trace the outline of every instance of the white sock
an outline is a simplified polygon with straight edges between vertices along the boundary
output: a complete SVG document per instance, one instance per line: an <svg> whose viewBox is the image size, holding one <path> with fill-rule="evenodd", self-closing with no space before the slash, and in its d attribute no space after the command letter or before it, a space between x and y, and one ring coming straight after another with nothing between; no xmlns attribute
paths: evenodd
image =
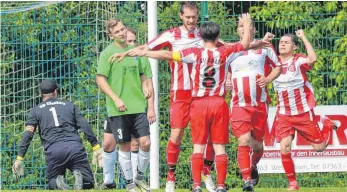
<svg viewBox="0 0 347 192"><path fill-rule="evenodd" d="M145 173L150 162L150 152L146 152L140 149L139 148L138 159L138 171L142 172L140 173Z"/></svg>
<svg viewBox="0 0 347 192"><path fill-rule="evenodd" d="M131 159L133 174L133 178L135 181L135 178L137 174L138 158L138 151L134 152L131 152Z"/></svg>
<svg viewBox="0 0 347 192"><path fill-rule="evenodd" d="M123 175L125 179L125 180L130 181L128 180L133 181L133 176L131 160L131 153L129 152L124 152L119 150L118 154L119 156L119 160L120 166L122 170Z"/></svg>
<svg viewBox="0 0 347 192"><path fill-rule="evenodd" d="M117 151L115 150L111 152L105 152L104 150L103 157L103 169L104 183L106 184L110 184L114 182L115 176L115 165L117 158Z"/></svg>

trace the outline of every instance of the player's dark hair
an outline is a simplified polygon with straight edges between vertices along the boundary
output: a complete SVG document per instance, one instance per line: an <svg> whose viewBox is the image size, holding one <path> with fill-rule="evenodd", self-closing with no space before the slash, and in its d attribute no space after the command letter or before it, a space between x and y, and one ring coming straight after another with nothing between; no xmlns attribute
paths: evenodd
<svg viewBox="0 0 347 192"><path fill-rule="evenodd" d="M219 25L213 22L206 22L200 26L200 34L203 40L206 41L214 41L218 38L220 31Z"/></svg>
<svg viewBox="0 0 347 192"><path fill-rule="evenodd" d="M199 11L198 7L196 3L197 2L191 1L183 1L180 6L180 13L183 14L184 14L184 8L195 9L196 9L198 13Z"/></svg>
<svg viewBox="0 0 347 192"><path fill-rule="evenodd" d="M293 41L295 45L298 45L299 43L297 39L293 34L289 33L285 34L281 37L285 36L290 37L292 41Z"/></svg>

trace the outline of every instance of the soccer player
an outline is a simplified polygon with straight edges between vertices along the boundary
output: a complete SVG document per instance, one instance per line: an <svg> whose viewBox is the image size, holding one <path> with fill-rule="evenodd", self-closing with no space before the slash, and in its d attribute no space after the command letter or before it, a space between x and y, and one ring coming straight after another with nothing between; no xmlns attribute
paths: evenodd
<svg viewBox="0 0 347 192"><path fill-rule="evenodd" d="M129 50L133 46L128 46L126 42L126 29L121 20L113 19L109 19L106 25L106 29L113 42L102 51L99 59L96 80L99 87L106 95L106 105L108 117L108 122L112 130L114 137L119 145L118 157L121 168L126 181L126 191L136 191L140 188L146 191L151 190L145 181L144 174L149 164L150 158L150 151L149 124L145 110L146 106L146 99L142 91L140 75L143 74L142 60L138 58L128 58L117 64L107 61L112 54ZM133 174L131 160L131 135L138 139L140 144L138 155L138 160L137 173L134 181Z"/></svg>
<svg viewBox="0 0 347 192"><path fill-rule="evenodd" d="M267 121L267 96L266 85L271 82L279 76L281 72L281 66L277 56L272 46L257 50L250 50L242 52L242 55L235 59L231 65L231 74L232 92L230 111L230 125L231 123L233 133L238 140L238 162L244 183L243 187L243 191L253 191L253 186L258 183L259 177L256 166L263 154L263 139L265 131L265 125ZM238 23L237 32L241 41L245 38L244 35L245 30L243 23ZM254 41L254 34L256 30L252 21L251 41ZM270 66L272 69L271 73L267 74L265 72Z"/></svg>
<svg viewBox="0 0 347 192"><path fill-rule="evenodd" d="M191 91L192 87L189 75L193 66L184 63L171 60L169 62L172 73L171 74L170 106L170 122L171 132L167 147L167 165L168 165L166 186L165 191L170 192L175 192L175 171L180 152L180 147L184 133L184 128L187 127L190 117L190 105L192 100ZM135 49L144 50L159 50L163 48L169 48L169 50L175 51L189 47L203 47L203 42L199 34L199 30L196 26L199 14L199 8L195 2L187 1L181 3L180 10L180 17L183 23L181 26L173 28L164 32L157 37L146 44L138 47ZM203 178L207 189L210 192L214 192L216 187L211 177L210 172L214 159L214 154L211 142L206 148L203 174Z"/></svg>
<svg viewBox="0 0 347 192"><path fill-rule="evenodd" d="M217 192L221 192L226 191L225 186L225 181L227 170L228 159L225 150L225 144L229 143L228 120L228 108L224 98L225 93L224 88L225 78L230 62L239 56L238 52L249 49L263 46L265 42L256 43L250 48L251 20L249 14L243 14L239 22L244 25L244 37L241 42L231 45L217 48L219 33L219 26L213 22L202 24L200 28L200 33L206 48L187 48L180 51L145 51L139 52L129 51L125 53L116 55L120 61L125 55L136 56L143 56L143 55L157 59L172 59L179 62L186 63L191 63L193 67L191 75L192 83L192 96L193 100L190 107L191 133L194 146L193 153L191 157L192 171L194 186L194 191L198 192L202 191L200 186L201 184L201 172L203 168L203 153L209 138L212 142L215 153L217 178Z"/></svg>
<svg viewBox="0 0 347 192"><path fill-rule="evenodd" d="M113 137L111 128L109 123L106 120L105 124L104 141L104 151L103 166L104 182L101 188L104 189L111 189L116 188L116 184L114 182L115 174L114 169L115 171L115 163L117 158L117 154L115 150L116 144L114 137ZM154 92L153 88L151 68L147 57L142 57L143 65L142 64L144 74L140 75L142 81L143 87L143 91L146 98L148 98L148 105L147 118L150 124L154 122L156 117L154 109ZM134 181L136 176L137 171L138 159L139 143L138 139L135 139L132 134L131 147L131 159L133 174ZM130 28L127 28L126 42L128 45L135 46L136 44L136 31Z"/></svg>
<svg viewBox="0 0 347 192"><path fill-rule="evenodd" d="M30 115L25 124L25 130L20 145L20 149L15 162L12 168L14 175L18 178L24 174L23 160L32 139L35 131L38 131L41 141L44 146L47 168L48 188L52 190L57 189L68 190L69 186L64 182L64 176L67 168L71 171L75 178L74 190L85 189L90 189L94 187L94 182L91 169L89 164L87 155L78 132L80 130L85 133L86 138L93 147L93 162L98 161L99 165L102 163L102 151L96 137L87 121L82 115L79 109L69 101L57 99L57 94L58 84L53 80L48 79L41 81L40 88L43 101L31 110Z"/></svg>
<svg viewBox="0 0 347 192"><path fill-rule="evenodd" d="M303 30L299 30L295 32L297 37L301 39L305 46L308 56L298 53L294 53L298 44L293 34L286 34L281 37L279 44L279 51L283 69L281 75L273 82L277 97L277 113L274 127L276 131L276 140L280 142L281 152L281 158L284 169L289 182L288 190L291 191L300 190L296 179L296 175L293 161L291 157L291 144L294 138L295 130L310 142L315 151L320 152L325 150L331 135L332 129L336 129L336 127L332 121L327 118L322 118L323 127L322 132L319 128L313 109L316 104L313 89L311 85L308 81L306 73L313 68L313 66L317 59L316 54L312 46L306 37Z"/></svg>

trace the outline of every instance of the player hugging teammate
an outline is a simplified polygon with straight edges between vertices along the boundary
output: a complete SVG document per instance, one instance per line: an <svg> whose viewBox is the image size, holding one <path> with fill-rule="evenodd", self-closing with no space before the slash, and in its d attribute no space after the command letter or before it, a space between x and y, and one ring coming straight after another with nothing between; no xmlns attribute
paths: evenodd
<svg viewBox="0 0 347 192"><path fill-rule="evenodd" d="M198 42L193 48L183 49L175 45L177 39L186 38L183 28L175 28L163 33L154 40L147 44L121 54L115 54L112 59L116 58L120 60L125 56L148 56L153 58L171 60L173 87L183 86L188 83L177 84L177 79L185 80L185 73L191 76L191 103L188 111L191 123L194 151L191 157L194 186L194 191L201 191L200 182L204 162L203 157L204 149L208 148L207 139L213 144L215 155L215 164L217 171L217 187L211 191L225 190L224 183L227 166L227 157L224 152L224 144L229 143L221 137L228 135L227 129L223 131L225 117L229 112L218 114L224 110L224 104L212 103L218 101L215 97L224 98L225 89L224 85L227 80L232 90L230 113L230 123L233 133L238 140L238 162L244 183L242 191L254 191L254 187L259 181L257 165L263 154L263 141L267 119L269 97L266 89L267 85L277 79L282 79L284 74L282 70L283 64L281 63L282 55L278 56L276 52L272 46L262 41L256 41L253 37L256 31L252 19L246 20L243 15L236 28L241 41L233 46L249 40L251 47L244 46L233 49L234 54L225 51L232 45L217 48L218 38L211 38L217 30L218 25L211 23L201 25L198 36L204 40L203 48ZM305 119L305 122L310 123L316 128L312 131L317 133L313 140L306 136L308 140L316 142L317 146L313 144L314 148L319 151L324 150L329 135L322 133L318 127L316 119L313 115L313 105L307 106L310 102L300 101L302 102L296 114L292 114L295 119L299 113L311 111L310 119ZM286 133L290 139L290 143L296 130L301 134L306 134L294 125L287 123L292 130L288 132L279 126L276 120L277 139L281 137L281 131ZM302 100L315 98L306 90L313 90L311 86L307 88L297 89ZM282 108L288 109L288 105L283 107L283 101L279 99L277 121L280 117ZM153 52L149 49L158 49L168 44L171 52L163 51ZM170 161L169 168L166 191L174 191L174 187L170 186ZM290 153L282 151L282 159L284 166L290 157ZM295 179L291 179L289 190L298 190ZM325 117L323 124L331 128L335 127L333 123ZM194 39L195 28L192 28L188 34L188 39ZM179 96L175 90L171 96L171 101L175 101ZM309 85L306 76L299 82L305 86ZM311 69L307 65L308 60L304 60L306 68ZM295 58L301 55L294 56L293 50L289 53ZM264 40L269 40L270 35L267 34ZM296 103L300 103L298 98L293 98ZM292 75L303 75L300 71ZM221 106L218 110L210 106ZM308 42L306 38L302 38L305 44ZM178 113L170 113L171 118ZM218 139L214 131L220 133ZM311 52L310 48L306 46L307 52ZM179 149L174 154L178 157ZM289 78L283 81L289 81L294 78ZM188 94L181 98L189 98ZM187 13L181 13L181 18ZM311 68L314 61L310 61ZM168 148L168 152L175 152ZM276 81L274 85L277 92ZM188 7L188 12L193 10ZM182 70L182 73L174 74ZM168 146L173 143L170 140ZM194 15L187 18L194 18ZM288 86L288 90L293 87ZM312 129L307 126L307 130ZM296 175L291 173L287 175Z"/></svg>

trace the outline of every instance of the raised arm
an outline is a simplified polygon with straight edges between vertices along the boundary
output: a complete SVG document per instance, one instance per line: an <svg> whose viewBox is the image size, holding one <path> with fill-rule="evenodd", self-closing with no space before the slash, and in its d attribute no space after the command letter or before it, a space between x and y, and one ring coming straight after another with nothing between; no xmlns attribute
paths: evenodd
<svg viewBox="0 0 347 192"><path fill-rule="evenodd" d="M303 42L305 46L308 56L308 60L307 63L311 68L316 61L317 61L317 57L312 45L311 44L306 37L303 30L299 30L294 32L296 33L296 34L298 38L300 38Z"/></svg>
<svg viewBox="0 0 347 192"><path fill-rule="evenodd" d="M146 56L154 59L163 60L172 60L173 58L173 53L174 52L165 50L162 50L158 51L146 51L144 52L144 56Z"/></svg>
<svg viewBox="0 0 347 192"><path fill-rule="evenodd" d="M239 16L239 25L243 25L244 29L244 35L241 41L240 42L242 45L244 49L248 49L250 45L251 41L251 31L252 21L250 16L247 12L246 14L242 14L240 18Z"/></svg>
<svg viewBox="0 0 347 192"><path fill-rule="evenodd" d="M270 42L275 36L275 35L269 32L267 32L264 36L262 40L265 41Z"/></svg>
<svg viewBox="0 0 347 192"><path fill-rule="evenodd" d="M154 59L163 60L171 60L172 58L172 53L171 51L163 50L156 51L146 50L133 49L126 52L120 53L116 53L111 56L108 61L111 62L117 60L117 62L121 61L124 57L128 56L133 57L139 57L146 56Z"/></svg>
<svg viewBox="0 0 347 192"><path fill-rule="evenodd" d="M143 50L141 51L146 51L150 50L149 46L147 44L143 44L143 45L138 46L135 48L133 49Z"/></svg>

